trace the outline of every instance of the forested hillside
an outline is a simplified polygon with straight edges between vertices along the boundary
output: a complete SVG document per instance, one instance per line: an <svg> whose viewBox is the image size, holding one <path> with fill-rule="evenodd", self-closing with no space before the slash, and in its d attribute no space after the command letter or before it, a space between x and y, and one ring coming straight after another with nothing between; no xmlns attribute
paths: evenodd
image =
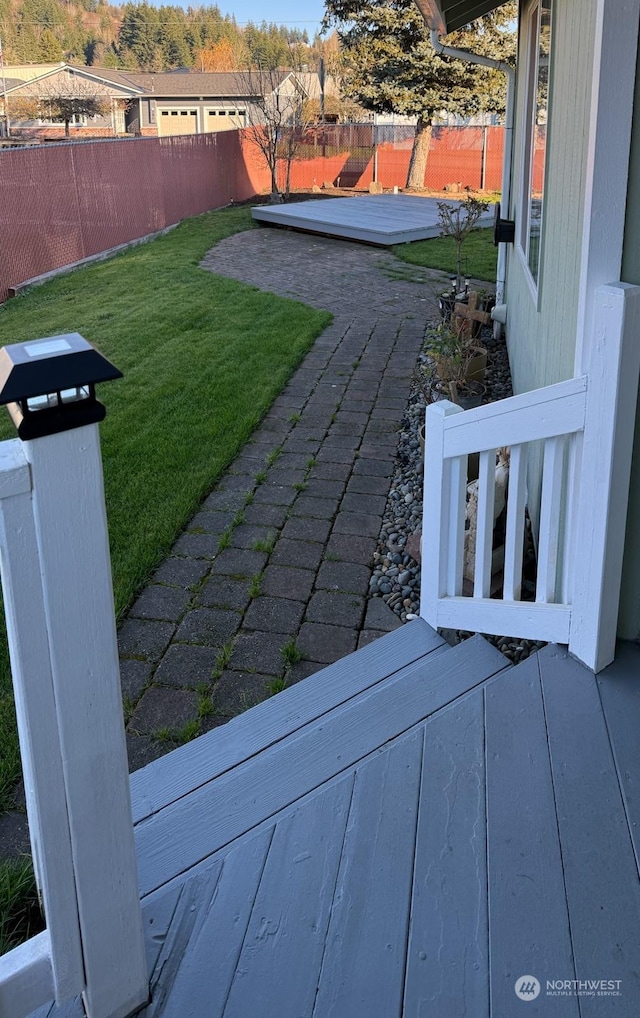
<svg viewBox="0 0 640 1018"><path fill-rule="evenodd" d="M0 34L5 65L68 60L82 64L160 72L180 67L192 67L197 70L224 71L251 66L266 68L315 66L321 43L310 46L306 32L266 23L238 26L232 16L223 14L217 5L190 8L186 11L178 6L152 6L148 3L127 3L118 7L101 0L0 0Z"/></svg>

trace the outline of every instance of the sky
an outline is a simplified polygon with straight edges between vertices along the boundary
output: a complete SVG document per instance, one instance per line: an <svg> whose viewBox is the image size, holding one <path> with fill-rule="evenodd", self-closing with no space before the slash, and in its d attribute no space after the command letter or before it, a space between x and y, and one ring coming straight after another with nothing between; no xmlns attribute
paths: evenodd
<svg viewBox="0 0 640 1018"><path fill-rule="evenodd" d="M184 8L217 4L222 14L233 15L240 26L250 21L258 23L264 20L278 24L307 30L310 40L319 28L324 12L324 0L177 0ZM152 0L157 7L172 0Z"/></svg>

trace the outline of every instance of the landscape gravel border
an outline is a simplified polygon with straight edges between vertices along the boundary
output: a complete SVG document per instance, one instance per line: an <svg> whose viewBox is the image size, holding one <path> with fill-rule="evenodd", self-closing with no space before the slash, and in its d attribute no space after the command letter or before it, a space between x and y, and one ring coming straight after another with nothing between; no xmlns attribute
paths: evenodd
<svg viewBox="0 0 640 1018"><path fill-rule="evenodd" d="M369 588L369 598L381 598L403 623L420 613L420 589L419 536L422 524L423 496L423 458L419 431L424 422L427 399L424 386L420 384L421 372L430 361L425 352L420 352L399 434L398 450L382 527L374 557L374 566ZM491 328L484 328L479 341L488 350L487 367L484 383L486 387L486 403L513 395L507 348L504 338L495 339ZM544 646L543 642L507 636L485 636L512 662L517 663ZM442 635L453 645L475 634L461 630L444 630ZM534 568L534 551L529 539L525 560L525 574ZM530 588L533 582L528 578L525 582Z"/></svg>

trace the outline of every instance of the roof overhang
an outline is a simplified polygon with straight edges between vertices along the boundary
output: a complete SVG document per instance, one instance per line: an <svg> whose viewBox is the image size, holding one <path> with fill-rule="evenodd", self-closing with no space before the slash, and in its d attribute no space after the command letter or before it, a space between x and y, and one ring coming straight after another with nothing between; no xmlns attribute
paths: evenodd
<svg viewBox="0 0 640 1018"><path fill-rule="evenodd" d="M496 0L415 0L416 5L422 14L429 28L436 31L442 35L461 28L478 18L501 6L504 1L496 2Z"/></svg>
<svg viewBox="0 0 640 1018"><path fill-rule="evenodd" d="M113 92L117 92L126 97L132 97L142 94L143 90L134 84L117 83L111 80L92 73L90 68L78 67L68 64L60 64L43 73L29 79L16 81L16 83L6 87L3 91L10 92L22 90L31 95L39 84L60 75L69 75L100 84Z"/></svg>

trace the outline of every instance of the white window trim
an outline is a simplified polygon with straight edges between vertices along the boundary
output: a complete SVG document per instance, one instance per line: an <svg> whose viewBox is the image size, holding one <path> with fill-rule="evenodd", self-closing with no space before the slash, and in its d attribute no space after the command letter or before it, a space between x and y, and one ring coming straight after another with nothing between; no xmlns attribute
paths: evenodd
<svg viewBox="0 0 640 1018"><path fill-rule="evenodd" d="M516 239L516 247L524 273L533 301L538 307L543 273L543 252L544 224L546 205L544 197L547 180L547 151L545 151L545 162L539 248L538 279L534 278L529 262L529 253L531 210L531 197L535 157L534 148L537 95L541 0L532 0L524 12L523 22L526 27L523 43L526 66L526 87L523 116L522 166L520 195L521 213ZM547 133L549 122L549 114L547 114Z"/></svg>
<svg viewBox="0 0 640 1018"><path fill-rule="evenodd" d="M38 118L37 122L38 126L49 127L64 127L65 123L63 118L52 119ZM69 123L70 128L86 127L90 120L85 116L80 117L75 113ZM99 118L91 118L94 120Z"/></svg>

